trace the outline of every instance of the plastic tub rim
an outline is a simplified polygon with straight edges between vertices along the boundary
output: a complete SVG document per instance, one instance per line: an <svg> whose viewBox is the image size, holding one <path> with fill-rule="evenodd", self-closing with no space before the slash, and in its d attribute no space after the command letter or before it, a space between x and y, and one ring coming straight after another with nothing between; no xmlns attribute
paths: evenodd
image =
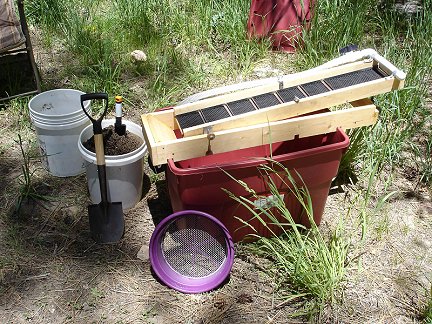
<svg viewBox="0 0 432 324"><path fill-rule="evenodd" d="M205 172L205 173L218 172L222 169L227 170L251 167L252 166L268 162L264 157L251 157L250 158L240 161L232 163L224 163L216 165L185 168L180 168L176 166L176 162L174 162L172 158L167 161L168 166L175 175L187 175L193 173L193 174ZM337 128L336 133L337 133L343 136L343 140L337 143L333 143L325 146L326 150L324 152L321 147L315 147L294 152L278 155L272 158L276 161L286 160L287 156L291 156L290 160L300 158L318 153L322 151L322 153L327 153L336 150L345 149L350 145L350 140L348 136L341 128Z"/></svg>
<svg viewBox="0 0 432 324"><path fill-rule="evenodd" d="M225 225L215 217L205 212L194 210L182 210L174 213L163 219L156 227L151 237L149 245L149 257L151 265L155 273L160 280L169 287L178 291L185 293L200 293L209 291L214 289L224 282L229 275L233 265L235 252L232 238ZM227 246L227 253L226 260L216 272L208 276L200 278L189 278L176 273L175 278L170 276L165 269L170 266L166 263L160 261L164 259L159 255L163 252L159 249L160 243L161 235L168 225L177 218L192 214L207 218L217 224L222 229L225 234L225 239ZM172 270L171 274L176 271Z"/></svg>

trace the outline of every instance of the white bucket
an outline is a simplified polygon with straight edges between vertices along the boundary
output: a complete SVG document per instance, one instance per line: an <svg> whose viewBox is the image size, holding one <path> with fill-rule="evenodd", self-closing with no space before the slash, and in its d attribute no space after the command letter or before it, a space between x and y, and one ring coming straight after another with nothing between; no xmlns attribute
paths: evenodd
<svg viewBox="0 0 432 324"><path fill-rule="evenodd" d="M85 163L76 145L80 132L91 123L89 119L85 114L82 109L80 101L80 97L84 92L71 89L57 89L44 92L37 95L31 99L28 105L31 119L35 127L39 142L42 163L50 174L61 177L74 176L85 172ZM84 103L85 110L91 113L90 100Z"/></svg>
<svg viewBox="0 0 432 324"><path fill-rule="evenodd" d="M127 130L143 139L143 144L137 149L132 152L126 154L114 156L105 155L107 181L108 201L113 202L122 202L122 208L125 210L132 208L141 200L142 194L143 181L144 171L143 167L144 163L144 156L147 152L147 148L145 144L141 126L126 120L122 120L122 123L126 125ZM86 141L93 136L93 130L92 126L88 126L81 132L78 142L78 148L83 158L87 161L86 166L86 172L90 197L94 204L98 204L101 200L95 153L86 149L82 143ZM102 127L104 128L115 123L115 119L102 120Z"/></svg>

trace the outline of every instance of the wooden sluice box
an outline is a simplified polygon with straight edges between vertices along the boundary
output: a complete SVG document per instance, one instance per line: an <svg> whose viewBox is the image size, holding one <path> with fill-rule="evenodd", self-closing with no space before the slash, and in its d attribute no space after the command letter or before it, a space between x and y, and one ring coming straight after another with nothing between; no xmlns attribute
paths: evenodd
<svg viewBox="0 0 432 324"><path fill-rule="evenodd" d="M283 77L271 83L249 89L237 91L155 112L142 115L143 132L152 163L156 165L166 164L169 159L180 161L212 154L220 153L304 137L333 132L338 128L347 129L375 124L378 117L378 110L369 97L402 88L404 84L405 74L378 54L361 60L319 70L314 69Z"/></svg>

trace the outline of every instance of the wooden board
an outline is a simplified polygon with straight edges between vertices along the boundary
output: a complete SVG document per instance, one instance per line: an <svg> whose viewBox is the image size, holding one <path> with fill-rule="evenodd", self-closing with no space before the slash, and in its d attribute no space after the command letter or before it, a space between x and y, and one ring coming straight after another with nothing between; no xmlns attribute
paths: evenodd
<svg viewBox="0 0 432 324"><path fill-rule="evenodd" d="M175 115L177 115L196 110L242 99L248 98L262 94L276 91L280 89L280 83L276 81L273 83L253 88L237 91L235 92L217 96L191 103L181 105L174 107ZM282 88L285 88L327 78L345 73L346 73L373 67L373 61L361 61L359 62L355 62L332 68L321 70L309 70L285 76L281 80L282 84Z"/></svg>
<svg viewBox="0 0 432 324"><path fill-rule="evenodd" d="M375 123L378 117L378 111L373 103L358 107L313 115L254 125L214 132L215 138L211 142L211 148L214 154L276 142L290 140L296 136L303 137L316 135L335 131L339 127L346 129L370 125ZM163 112L163 118L153 118L152 114L142 114L143 130L147 146L154 165L159 165L167 163L168 158L177 161L203 156L206 154L209 142L206 135L202 134L189 137L156 142L154 137L150 134L155 127L161 126L164 119L170 119L169 114L174 115L174 110Z"/></svg>
<svg viewBox="0 0 432 324"><path fill-rule="evenodd" d="M205 127L211 126L213 132L242 127L263 123L276 121L297 116L338 105L368 97L391 91L393 87L394 79L392 75L384 78L336 90L330 91L316 95L299 99L298 103L293 101L258 110L253 111L240 115L222 119L217 121L183 129L183 136L186 137L203 134Z"/></svg>

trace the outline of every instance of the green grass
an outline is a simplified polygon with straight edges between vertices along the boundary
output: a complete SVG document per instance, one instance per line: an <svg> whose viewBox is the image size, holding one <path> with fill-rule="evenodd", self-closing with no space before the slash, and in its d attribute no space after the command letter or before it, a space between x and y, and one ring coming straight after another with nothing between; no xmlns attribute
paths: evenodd
<svg viewBox="0 0 432 324"><path fill-rule="evenodd" d="M145 84L150 101L149 107L172 104L201 88L207 87L206 80L211 76L222 80L249 73L257 62L267 54L269 43L265 41L260 43L249 41L246 34L246 23L249 7L249 1L181 1L155 0L145 1L131 0L99 1L72 1L63 3L52 0L31 1L27 8L30 17L34 23L40 26L51 39L47 44L55 42L53 32L78 61L78 66L70 69L68 76L72 75L72 84L78 86L84 91L106 91L110 93L128 93L127 84L138 77L146 80ZM143 50L147 56L146 62L133 62L128 54L136 49Z"/></svg>
<svg viewBox="0 0 432 324"><path fill-rule="evenodd" d="M27 17L33 22L44 27L45 30L52 32L59 28L59 27L62 22L66 17L66 2L61 0L29 0L24 2Z"/></svg>
<svg viewBox="0 0 432 324"><path fill-rule="evenodd" d="M325 0L323 1L317 1L313 18L310 30L305 30L303 34L304 42L304 46L301 50L301 55L297 65L302 69L316 66L325 62L333 58L337 55L339 49L349 44L357 44L362 47L367 45L364 39L366 32L368 15L367 14L376 2L372 0L358 1L347 1Z"/></svg>
<svg viewBox="0 0 432 324"><path fill-rule="evenodd" d="M319 315L325 307L336 302L341 295L341 285L345 278L347 259L349 248L349 239L344 234L343 222L341 222L334 232L328 237L323 236L314 221L311 197L299 174L291 175L289 170L280 163L270 160L268 165L259 166L260 173L265 177L269 192L274 198L274 208L253 204L256 200L262 198L244 182L235 180L250 194L250 198L236 196L229 192L230 197L249 210L251 214L251 220L256 220L271 233L271 237L262 237L249 222L240 219L243 223L257 233L252 235L260 239L256 244L249 245L249 249L256 254L266 257L273 261L272 265L269 269L269 273L275 278L278 296L282 304L288 303L296 306L296 311L292 313L292 317L305 316L310 319ZM279 191L280 187L289 189L288 195L292 195L292 199L300 204L304 214L309 220L312 226L308 229L302 225L296 224ZM278 236L268 224L274 224L283 234Z"/></svg>
<svg viewBox="0 0 432 324"><path fill-rule="evenodd" d="M418 171L419 175L417 178L417 183L415 187L417 188L420 183L432 184L432 133L428 134L424 134L422 138L417 142L410 142L411 151L413 155L413 159L415 162L415 166Z"/></svg>
<svg viewBox="0 0 432 324"><path fill-rule="evenodd" d="M19 190L16 201L15 209L14 214L20 215L21 208L24 202L29 200L38 201L45 201L50 199L50 197L40 194L34 180L34 172L36 171L32 166L32 157L28 149L24 147L24 144L20 134L18 134L18 139L17 143L19 146L22 157L21 174L19 178Z"/></svg>
<svg viewBox="0 0 432 324"><path fill-rule="evenodd" d="M30 117L28 111L28 103L31 98L25 97L17 98L11 100L7 102L7 110L11 117L9 126L11 130L29 133L31 126L31 122Z"/></svg>
<svg viewBox="0 0 432 324"><path fill-rule="evenodd" d="M419 316L422 321L427 324L431 324L432 322L432 284L431 287L428 292L426 297L427 297L425 304L423 308L420 312L420 316Z"/></svg>
<svg viewBox="0 0 432 324"><path fill-rule="evenodd" d="M350 132L351 146L341 163L341 178L355 180L359 173L366 175L376 168L379 175L385 166L388 172L394 166L402 162L401 154L407 147L416 133L423 127L426 121L432 118L426 107L432 62L432 48L428 45L432 38L432 19L427 10L432 7L430 0L423 1L424 10L414 14L401 13L394 9L394 1L385 1L378 5L377 1L341 1L327 0L318 2L311 30L305 32L305 46L300 52L299 68L304 69L317 65L333 57L338 49L350 43L358 44L362 48L375 48L398 67L402 68L408 74L404 89L375 97L376 105L381 109L379 121L374 127L357 129ZM425 168L423 179L429 181L428 170Z"/></svg>

